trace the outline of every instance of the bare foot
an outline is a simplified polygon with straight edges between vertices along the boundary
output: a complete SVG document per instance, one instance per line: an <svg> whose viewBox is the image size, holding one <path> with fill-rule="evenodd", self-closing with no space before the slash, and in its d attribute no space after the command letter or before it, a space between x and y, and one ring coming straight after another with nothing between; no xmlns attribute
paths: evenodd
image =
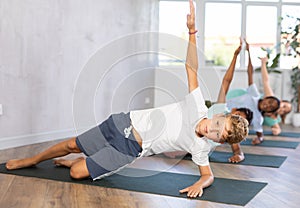
<svg viewBox="0 0 300 208"><path fill-rule="evenodd" d="M257 137L252 140L252 144L255 145L259 144L263 142L263 138L261 137L259 138Z"/></svg>
<svg viewBox="0 0 300 208"><path fill-rule="evenodd" d="M30 167L36 165L32 160L33 159L27 158L23 159L19 159L9 160L6 164L6 168L9 170L22 169L20 168Z"/></svg>
<svg viewBox="0 0 300 208"><path fill-rule="evenodd" d="M71 167L74 163L84 159L84 157L80 157L72 160L62 159L57 159L53 161L56 166L60 166Z"/></svg>

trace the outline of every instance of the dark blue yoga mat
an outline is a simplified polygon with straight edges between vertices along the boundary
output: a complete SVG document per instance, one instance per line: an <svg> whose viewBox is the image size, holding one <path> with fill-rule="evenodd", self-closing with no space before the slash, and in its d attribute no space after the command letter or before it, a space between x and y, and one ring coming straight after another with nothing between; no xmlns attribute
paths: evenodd
<svg viewBox="0 0 300 208"><path fill-rule="evenodd" d="M4 164L0 164L0 173L17 175L30 177L34 177L53 180L67 182L98 186L112 188L122 189L132 191L156 194L176 197L187 198L185 194L180 194L179 190L191 185L200 178L198 176L185 174L181 174L165 172L160 172L147 170L126 168L122 170L117 174L95 181L89 179L81 180L72 180L69 175L69 169L62 167L55 167L51 161L46 161L34 167L11 171L7 171ZM204 190L203 196L195 199L229 204L245 206L249 201L265 187L267 183L219 178L215 178L214 184ZM141 175L145 177L130 177L129 175L134 176Z"/></svg>
<svg viewBox="0 0 300 208"><path fill-rule="evenodd" d="M300 138L300 132L282 132L277 136L285 137L296 138ZM269 136L273 136L272 131L268 130L264 130L263 133L264 135ZM256 132L252 130L249 130L249 134L252 135L256 135Z"/></svg>
<svg viewBox="0 0 300 208"><path fill-rule="evenodd" d="M228 162L228 158L232 157L232 152L224 152L214 151L210 156L209 158L210 162L222 163L240 165L247 165L264 167L279 168L287 158L286 156L263 155L245 153L244 156L245 156L245 160L241 162L237 163L232 163ZM191 156L192 155L188 154L182 159L191 160Z"/></svg>
<svg viewBox="0 0 300 208"><path fill-rule="evenodd" d="M270 147L283 148L287 148L296 149L298 147L299 143L300 142L284 141L272 140L268 140L264 139L264 141L262 143L255 145L252 144L252 139L246 139L246 140L241 142L240 144L243 145L259 146L264 147Z"/></svg>
<svg viewBox="0 0 300 208"><path fill-rule="evenodd" d="M235 163L235 164L244 165L258 166L265 167L279 168L287 158L286 156L263 155L245 153L244 155L245 157L244 161L243 161L239 163ZM233 164L233 163L228 162L228 157L229 159L232 155L232 153L226 152L222 152L214 151L210 156L210 162L224 163Z"/></svg>

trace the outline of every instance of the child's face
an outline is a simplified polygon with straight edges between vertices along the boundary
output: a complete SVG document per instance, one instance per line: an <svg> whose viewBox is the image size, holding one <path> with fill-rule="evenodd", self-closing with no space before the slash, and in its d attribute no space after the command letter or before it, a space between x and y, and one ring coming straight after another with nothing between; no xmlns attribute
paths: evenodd
<svg viewBox="0 0 300 208"><path fill-rule="evenodd" d="M279 115L284 115L288 113L292 110L292 106L291 103L290 103L283 101L280 103L280 107L277 112L278 112Z"/></svg>
<svg viewBox="0 0 300 208"><path fill-rule="evenodd" d="M266 98L262 99L259 103L259 109L265 112L270 112L274 110L278 107L278 104L276 100L271 98Z"/></svg>
<svg viewBox="0 0 300 208"><path fill-rule="evenodd" d="M211 119L207 119L202 121L198 127L198 133L214 141L215 142L221 142L219 143L225 142L227 135L227 133L231 126L231 123L229 119L228 119L223 115L219 115L221 114L217 115L213 115L215 116Z"/></svg>

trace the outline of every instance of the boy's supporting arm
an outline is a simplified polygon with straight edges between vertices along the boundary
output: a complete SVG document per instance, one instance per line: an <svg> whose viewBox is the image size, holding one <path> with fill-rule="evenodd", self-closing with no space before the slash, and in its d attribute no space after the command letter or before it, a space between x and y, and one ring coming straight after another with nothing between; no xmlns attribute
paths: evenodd
<svg viewBox="0 0 300 208"><path fill-rule="evenodd" d="M190 92L197 88L198 86L197 72L198 68L198 58L197 53L196 38L196 34L197 30L195 28L195 10L193 2L193 0L189 0L190 6L190 14L187 15L187 26L189 30L189 41L188 45L186 61L185 65L187 73L189 92Z"/></svg>
<svg viewBox="0 0 300 208"><path fill-rule="evenodd" d="M187 191L187 196L192 198L199 197L197 196L201 197L203 193L203 189L209 186L213 183L214 179L214 178L213 174L209 165L207 166L198 166L199 168L200 175L201 175L199 180L192 185L184 189L180 190L180 193L186 193Z"/></svg>
<svg viewBox="0 0 300 208"><path fill-rule="evenodd" d="M235 143L237 144L231 144L231 148L233 153L233 156L228 159L229 162L234 163L238 163L244 160L245 159L244 154L241 149L241 147L239 143Z"/></svg>

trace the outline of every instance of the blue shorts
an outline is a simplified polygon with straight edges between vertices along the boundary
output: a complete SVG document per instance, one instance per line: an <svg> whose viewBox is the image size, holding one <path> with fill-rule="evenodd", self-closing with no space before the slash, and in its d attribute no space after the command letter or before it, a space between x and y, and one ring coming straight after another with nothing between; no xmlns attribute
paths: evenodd
<svg viewBox="0 0 300 208"><path fill-rule="evenodd" d="M77 137L76 140L77 145L82 152L87 155L86 163L89 173L93 180L98 179L110 174L115 171L134 161L141 153L142 149L134 137L132 131L132 127L129 113L125 114L121 113L119 114L113 114L106 120L99 125L85 132Z"/></svg>

